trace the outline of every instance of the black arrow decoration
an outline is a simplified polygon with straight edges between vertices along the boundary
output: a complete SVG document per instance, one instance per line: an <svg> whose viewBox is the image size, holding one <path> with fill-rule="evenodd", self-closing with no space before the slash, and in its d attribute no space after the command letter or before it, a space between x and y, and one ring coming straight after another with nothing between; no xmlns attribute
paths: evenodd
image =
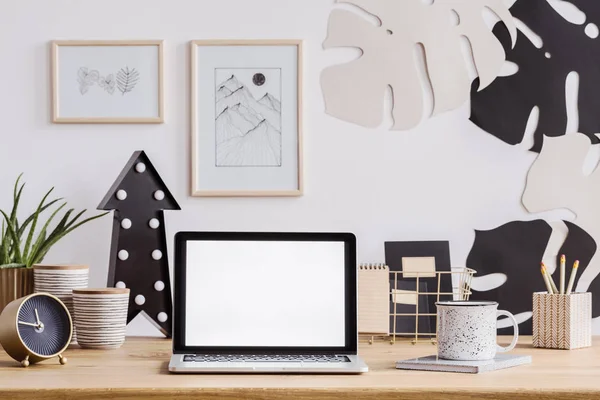
<svg viewBox="0 0 600 400"><path fill-rule="evenodd" d="M114 210L114 215L107 287L126 287L131 289L127 323L131 322L140 312L166 336L171 338L172 330L172 302L164 216L164 210L177 210L181 209L145 153L136 150L98 207L99 210Z"/></svg>

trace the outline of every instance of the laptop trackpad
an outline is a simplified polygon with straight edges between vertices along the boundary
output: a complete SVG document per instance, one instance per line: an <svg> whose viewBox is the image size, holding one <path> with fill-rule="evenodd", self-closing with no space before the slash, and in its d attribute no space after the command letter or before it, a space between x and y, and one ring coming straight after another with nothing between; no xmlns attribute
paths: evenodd
<svg viewBox="0 0 600 400"><path fill-rule="evenodd" d="M294 370L311 369L316 368L324 370L346 368L352 363L318 363L296 362L231 362L229 363L224 363L218 364L222 367L229 368L234 368L251 369L259 371L271 371Z"/></svg>
<svg viewBox="0 0 600 400"><path fill-rule="evenodd" d="M258 370L280 370L283 368L303 368L303 363L297 362L287 362L283 363L277 362L230 362L228 363L221 363L221 367L225 366L227 368L255 369Z"/></svg>

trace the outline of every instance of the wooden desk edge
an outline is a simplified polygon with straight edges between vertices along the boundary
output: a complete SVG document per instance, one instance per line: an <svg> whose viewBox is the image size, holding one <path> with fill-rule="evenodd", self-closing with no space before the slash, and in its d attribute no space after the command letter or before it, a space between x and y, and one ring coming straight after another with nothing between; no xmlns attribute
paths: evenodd
<svg viewBox="0 0 600 400"><path fill-rule="evenodd" d="M342 392L349 398L369 400L416 400L431 399L460 400L537 399L586 400L595 396L598 392L582 390L577 392L556 390L525 390L509 389L503 392L482 390L456 389L445 390L380 388L376 389L346 388L311 389L301 388L267 388L263 389L233 388L220 389L216 388L161 388L157 389L147 388L107 389L102 388L70 389L66 392L62 389L33 389L7 390L0 388L0 399L23 400L29 399L44 400L56 399L67 400L120 400L143 399L161 399L170 398L180 400L211 400L215 399L226 400L271 400L280 399L292 396L294 400L327 400L338 399Z"/></svg>

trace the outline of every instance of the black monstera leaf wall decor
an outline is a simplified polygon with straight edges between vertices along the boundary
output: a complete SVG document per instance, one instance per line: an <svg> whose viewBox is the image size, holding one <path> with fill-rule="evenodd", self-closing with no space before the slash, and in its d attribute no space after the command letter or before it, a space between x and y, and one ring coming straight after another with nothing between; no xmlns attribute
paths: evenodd
<svg viewBox="0 0 600 400"><path fill-rule="evenodd" d="M507 310L516 315L530 315L519 324L520 334L531 335L533 326L531 317L533 292L547 291L540 272L540 264L552 234L552 227L542 219L533 221L514 221L488 231L476 231L475 241L467 260L467 267L477 270L476 279L501 273L507 277L505 282L490 290L472 291L471 300L498 301L500 309ZM587 268L597 249L596 243L590 235L576 225L565 221L568 229L567 237L557 254L566 254L570 265L576 257L580 262L580 274ZM593 318L600 318L600 296L593 296ZM600 279L594 279L588 290L593 293L600 291ZM502 334L510 334L512 327L498 331ZM558 282L558 270L553 273L554 281Z"/></svg>
<svg viewBox="0 0 600 400"><path fill-rule="evenodd" d="M522 22L542 39L543 45L539 49L519 30L516 46L512 48L512 41L503 23L496 24L493 31L502 44L507 55L507 61L517 64L518 70L515 74L498 78L488 87L480 92L478 79L473 83L471 94L471 120L482 129L509 144L521 144L532 109L537 106L539 110L539 122L534 135L535 141L531 151L540 152L544 135L556 137L567 133L567 108L565 96L565 84L568 75L575 70L579 75L578 107L579 111L579 131L589 136L594 144L600 142L594 134L600 131L600 92L600 38L594 39L586 34L585 29L588 24L600 24L600 1L586 0L567 0L586 15L586 21L580 25L567 21L545 0L517 0L510 10L514 18Z"/></svg>

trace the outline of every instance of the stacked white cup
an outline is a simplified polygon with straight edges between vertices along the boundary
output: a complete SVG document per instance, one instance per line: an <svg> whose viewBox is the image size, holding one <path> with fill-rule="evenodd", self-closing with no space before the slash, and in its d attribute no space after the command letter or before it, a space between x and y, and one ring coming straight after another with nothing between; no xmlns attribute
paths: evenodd
<svg viewBox="0 0 600 400"><path fill-rule="evenodd" d="M130 289L108 288L102 289L79 289L73 291L74 313L74 324L78 333L78 343L82 348L99 349L113 349L118 348L125 342L125 336L130 293Z"/></svg>
<svg viewBox="0 0 600 400"><path fill-rule="evenodd" d="M33 265L34 275L34 291L37 293L48 293L54 295L62 301L68 309L72 318L74 313L72 293L76 289L88 288L89 278L89 267L82 265L40 265ZM74 330L71 343L77 343L76 330Z"/></svg>

